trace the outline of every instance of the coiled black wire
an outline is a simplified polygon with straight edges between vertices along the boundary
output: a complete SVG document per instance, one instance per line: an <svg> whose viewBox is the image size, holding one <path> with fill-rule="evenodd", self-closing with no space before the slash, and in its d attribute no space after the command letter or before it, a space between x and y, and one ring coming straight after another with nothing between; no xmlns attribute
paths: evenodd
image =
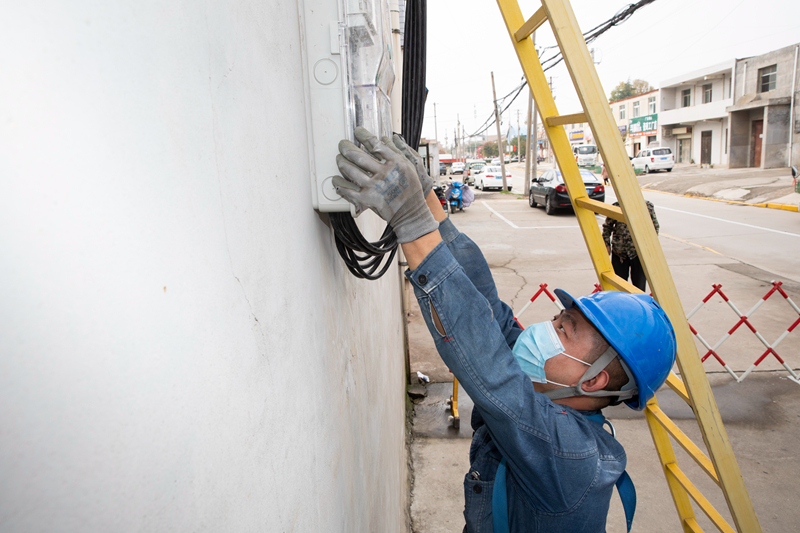
<svg viewBox="0 0 800 533"><path fill-rule="evenodd" d="M337 249L349 271L355 276L362 279L375 280L383 276L391 265L397 251L398 242L395 234L391 226L387 225L380 239L375 242L370 242L365 239L355 222L350 213L330 213L329 217L334 233Z"/></svg>

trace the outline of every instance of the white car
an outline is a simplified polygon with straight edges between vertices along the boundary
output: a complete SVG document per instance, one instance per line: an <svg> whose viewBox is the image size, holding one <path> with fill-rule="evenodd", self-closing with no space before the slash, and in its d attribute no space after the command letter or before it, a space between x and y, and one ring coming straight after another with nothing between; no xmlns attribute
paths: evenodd
<svg viewBox="0 0 800 533"><path fill-rule="evenodd" d="M674 168L674 155L669 147L653 147L640 151L632 160L634 169L644 170L645 173L648 173L659 170L665 170L669 172Z"/></svg>
<svg viewBox="0 0 800 533"><path fill-rule="evenodd" d="M485 190L491 188L496 188L502 191L503 185L501 166L494 166L488 165L473 174L473 176L476 187L480 190ZM507 171L506 178L508 190L512 190L511 173Z"/></svg>
<svg viewBox="0 0 800 533"><path fill-rule="evenodd" d="M465 166L463 162L454 162L451 167L451 174L463 174Z"/></svg>

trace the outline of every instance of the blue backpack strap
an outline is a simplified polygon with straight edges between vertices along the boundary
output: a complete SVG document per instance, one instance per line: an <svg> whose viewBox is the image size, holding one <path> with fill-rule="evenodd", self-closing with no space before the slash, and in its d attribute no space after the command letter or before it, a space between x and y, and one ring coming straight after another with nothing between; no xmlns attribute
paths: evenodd
<svg viewBox="0 0 800 533"><path fill-rule="evenodd" d="M627 531L630 532L635 512L636 504L636 494L634 485L628 473L624 470L622 474L618 479L616 483L617 490L620 496L623 506L626 518L627 527ZM606 421L604 416L600 412L590 415L583 415L588 419L602 426Z"/></svg>
<svg viewBox="0 0 800 533"><path fill-rule="evenodd" d="M495 477L492 498L492 509L493 533L509 533L509 528L507 496L506 460L504 456L498 467Z"/></svg>
<svg viewBox="0 0 800 533"><path fill-rule="evenodd" d="M636 494L634 485L631 478L625 470L618 479L616 483L616 486L621 499L626 517L627 531L630 533L634 516L636 505Z"/></svg>

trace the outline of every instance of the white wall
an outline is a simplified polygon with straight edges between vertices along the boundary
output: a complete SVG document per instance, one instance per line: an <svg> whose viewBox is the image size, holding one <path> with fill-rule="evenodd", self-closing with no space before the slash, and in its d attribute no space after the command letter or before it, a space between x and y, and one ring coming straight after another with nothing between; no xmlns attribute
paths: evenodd
<svg viewBox="0 0 800 533"><path fill-rule="evenodd" d="M0 14L0 312L0 531L406 531L405 400L399 277L395 270L378 282L357 281L345 271L325 219L311 209L297 8L294 2L170 2L102 3L85 1L6 3ZM381 230L370 212L361 221L374 234Z"/></svg>

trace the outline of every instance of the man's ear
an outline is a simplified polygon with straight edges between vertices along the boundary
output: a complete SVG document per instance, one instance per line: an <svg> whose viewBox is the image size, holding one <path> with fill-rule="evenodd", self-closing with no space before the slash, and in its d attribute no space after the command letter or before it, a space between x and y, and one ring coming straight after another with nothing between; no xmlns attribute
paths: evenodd
<svg viewBox="0 0 800 533"><path fill-rule="evenodd" d="M606 370L602 370L597 376L582 383L582 390L586 392L593 392L597 391L602 390L609 384L610 379L609 375Z"/></svg>

